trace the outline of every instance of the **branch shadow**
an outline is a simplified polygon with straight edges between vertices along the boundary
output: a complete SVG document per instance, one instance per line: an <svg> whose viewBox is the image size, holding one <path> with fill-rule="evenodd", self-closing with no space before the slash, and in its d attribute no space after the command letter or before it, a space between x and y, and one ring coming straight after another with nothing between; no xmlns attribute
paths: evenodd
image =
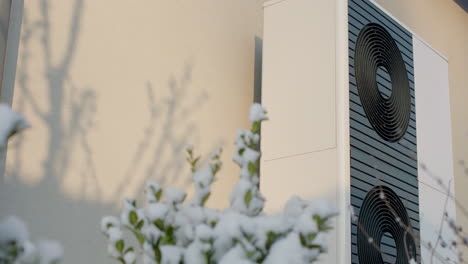
<svg viewBox="0 0 468 264"><path fill-rule="evenodd" d="M185 165L185 146L190 143L199 144L201 139L196 123L190 118L193 114L200 110L202 105L208 100L208 96L204 90L198 92L193 99L188 93L192 76L193 65L186 64L182 74L177 79L174 75L167 80L167 87L169 94L165 97L158 98L152 83L148 81L146 85L150 118L144 130L144 135L136 147L124 175L124 180L118 186L112 197L119 199L121 194L128 192L128 186L135 182L138 185L136 193L142 194L144 190L146 182L150 181L155 181L162 185L169 185L178 183L180 187L187 187L189 183L188 177L182 179ZM136 177L132 177L140 171L144 171L143 179ZM144 162L145 159L150 159L150 163Z"/></svg>
<svg viewBox="0 0 468 264"><path fill-rule="evenodd" d="M20 47L16 77L14 108L17 112L33 113L28 119L34 120L33 127L42 127L45 131L44 137L45 153L41 166L31 175L26 159L35 155L35 151L24 134L19 134L10 146L7 168L0 178L0 219L11 213L25 219L31 229L33 238L37 235L45 235L49 238L60 240L65 248L65 263L90 263L107 261L106 243L99 231L100 220L103 215L116 213L116 199L121 199L120 195L128 190L129 185L136 184L138 193L142 193L147 180L154 180L164 184L180 182L188 183L182 178L184 165L184 147L188 142L199 144L200 138L196 123L191 118L209 98L204 90L194 95L188 93L192 77L193 65L187 64L180 77L171 76L167 83L168 95L159 98L150 80L146 85L149 120L144 129L141 140L137 143L122 180L112 196L114 200L106 202L103 198L105 183L100 181L95 160L95 149L91 143L90 136L97 128L97 119L99 95L95 88L84 85L78 85L74 80L71 68L79 46L81 26L84 18L85 0L73 0L68 34L62 55L54 58L50 12L53 8L49 0L39 0L40 18L31 18L24 9L21 28ZM71 197L64 192L63 188L66 175L72 172L72 168L77 168L74 175L79 177L78 183L74 187L79 193L78 197ZM37 71L37 61L43 62L43 71L39 75L45 82L45 91L39 91L34 88ZM22 178L35 178L40 180L31 184L23 183ZM143 170L143 178L132 177ZM45 96L37 97L40 92L45 92ZM150 163L143 161L149 159ZM162 122L162 127L157 126Z"/></svg>

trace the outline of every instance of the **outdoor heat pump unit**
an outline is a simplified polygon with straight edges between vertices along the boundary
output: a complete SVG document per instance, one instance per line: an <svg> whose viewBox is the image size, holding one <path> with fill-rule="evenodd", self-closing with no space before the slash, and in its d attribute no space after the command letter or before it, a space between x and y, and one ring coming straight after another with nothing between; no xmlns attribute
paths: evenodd
<svg viewBox="0 0 468 264"><path fill-rule="evenodd" d="M332 202L340 211L329 239L329 254L322 259L322 263L352 263L369 264L390 263L407 264L410 258L426 263L439 263L448 259L457 260L456 250L449 247L432 252L427 246L430 241L433 246L439 235L440 224L444 217L455 219L455 206L453 200L447 198L448 193L453 194L453 170L447 59L409 29L372 1L354 0L274 0L265 3L264 16L262 103L268 111L270 120L262 125L261 191L266 197L266 210L272 212L279 211L291 195L297 195L305 199L325 198ZM445 242L455 238L447 228L442 232Z"/></svg>

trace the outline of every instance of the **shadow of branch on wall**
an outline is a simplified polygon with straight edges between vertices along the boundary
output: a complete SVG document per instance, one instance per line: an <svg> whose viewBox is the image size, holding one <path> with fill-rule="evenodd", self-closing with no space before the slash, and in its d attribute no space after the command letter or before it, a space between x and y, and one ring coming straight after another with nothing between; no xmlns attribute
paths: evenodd
<svg viewBox="0 0 468 264"><path fill-rule="evenodd" d="M170 76L166 87L154 89L150 81L146 86L150 117L140 139L135 138L135 148L131 159L116 190L112 195L115 199L109 202L103 200L102 190L106 187L105 182L101 182L97 171L98 165L95 160L96 148L91 144L90 135L98 129L96 116L99 110L99 97L96 88L81 84L73 78L72 66L79 46L81 26L84 18L85 0L73 0L67 35L59 57L56 56L57 42L52 43L53 35L50 14L53 9L50 0L41 0L37 3L40 9L40 16L32 18L26 10L24 11L16 81L14 104L14 109L19 112L28 113L28 118L34 121L32 130L42 128L45 133L39 134L41 142L34 142L35 146L43 144L45 153L41 163L37 170L29 167L28 157L38 159L34 148L27 144L32 140L24 135L19 135L11 146L9 162L4 176L0 177L0 217L10 214L15 214L26 220L30 227L34 238L36 234L42 234L61 241L65 248L65 263L92 263L106 261L106 245L99 233L99 225L101 217L107 214L114 214L122 193L127 192L130 184L137 185L137 192L141 194L148 179L169 184L182 180L184 160L184 147L188 142L199 143L200 138L196 124L190 117L209 99L203 90L195 96L188 94L190 86L193 65L187 65L180 76ZM70 174L77 196L71 197L64 190L64 185ZM156 91L168 88L169 94L159 98ZM21 179L39 179L29 184L24 183ZM141 177L134 176L141 173Z"/></svg>
<svg viewBox="0 0 468 264"><path fill-rule="evenodd" d="M144 130L144 135L138 143L125 172L124 180L120 183L112 196L115 199L120 199L122 193L127 193L129 185L133 183L137 183L136 194L143 194L144 188L147 181L155 181L163 185L168 185L178 183L187 186L189 182L187 179L183 180L183 169L186 165L185 160L185 146L189 143L199 144L200 137L196 123L190 119L192 115L202 108L202 106L208 99L207 95L204 91L200 91L193 99L188 93L192 76L192 65L187 64L181 76L177 78L173 76L169 78L167 86L169 93L167 96L159 98L156 94L151 82L147 82L147 94L150 117ZM143 173L143 178L134 176L139 173ZM143 160L151 160L147 163Z"/></svg>

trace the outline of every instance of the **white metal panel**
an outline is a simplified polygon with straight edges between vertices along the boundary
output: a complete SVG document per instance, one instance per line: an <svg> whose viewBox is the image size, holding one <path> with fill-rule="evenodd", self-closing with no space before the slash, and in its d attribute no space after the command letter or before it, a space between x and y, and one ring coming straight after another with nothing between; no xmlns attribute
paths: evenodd
<svg viewBox="0 0 468 264"><path fill-rule="evenodd" d="M335 201L337 193L337 188L338 184L336 159L337 151L335 149L326 151L297 156L285 159L281 159L262 163L261 191L266 198L265 211L269 213L273 213L281 211L288 200L293 196L298 196L304 199L325 199L333 204L337 206ZM329 252L323 256L320 263L325 263L332 264L338 263L338 249L337 245L345 242L337 240L337 228L338 222L334 221L333 230L329 235L328 240Z"/></svg>
<svg viewBox="0 0 468 264"><path fill-rule="evenodd" d="M451 241L455 238L444 220L444 215L446 211L449 217L455 219L455 208L454 201L446 196L453 195L454 186L451 129L448 72L448 62L424 42L415 36L413 40L415 73L415 91L416 103L417 131L419 190L421 225L421 242L435 244L440 234L445 242ZM440 248L440 241L437 250L443 258L448 257L455 258L453 250ZM422 246L422 261L430 264L431 252Z"/></svg>
<svg viewBox="0 0 468 264"><path fill-rule="evenodd" d="M347 100L347 80L342 78L347 75L348 66L347 51L347 24L346 1L342 0L331 1L327 0L312 1L308 0L282 0L265 3L264 22L262 104L268 109L270 120L262 125L262 146L263 156L261 166L261 190L266 198L266 211L271 213L280 210L291 196L297 195L305 199L325 198L337 206L343 211L348 204L344 200L349 199L349 166L344 168L349 162L349 134L347 124L348 120L347 109L343 104L336 104ZM322 258L320 263L341 263L344 258L348 264L351 257L349 251L343 252L349 245L349 231L350 223L345 212L336 220L333 232L329 236L329 253ZM346 89L337 91L336 71L342 71L339 89ZM341 10L340 15L342 25L337 25L337 13ZM340 64L337 69L336 54L341 55ZM341 35L342 42L338 48L336 39ZM348 184L345 188L343 177L347 177ZM342 6L338 11L337 2ZM338 166L338 160L344 163ZM339 142L340 149L336 150Z"/></svg>
<svg viewBox="0 0 468 264"><path fill-rule="evenodd" d="M351 263L351 238L350 207L351 201L350 186L350 134L349 103L349 59L348 54L349 50L348 31L348 0L336 0L336 103L337 163L337 203L340 213L337 217L336 231L337 235L336 248L337 256L336 263Z"/></svg>
<svg viewBox="0 0 468 264"><path fill-rule="evenodd" d="M263 59L262 104L268 109L271 120L262 126L262 147L264 154L264 160L269 160L328 149L336 147L335 100L335 16L336 10L334 1L289 0L273 3L265 8L264 15L264 38Z"/></svg>

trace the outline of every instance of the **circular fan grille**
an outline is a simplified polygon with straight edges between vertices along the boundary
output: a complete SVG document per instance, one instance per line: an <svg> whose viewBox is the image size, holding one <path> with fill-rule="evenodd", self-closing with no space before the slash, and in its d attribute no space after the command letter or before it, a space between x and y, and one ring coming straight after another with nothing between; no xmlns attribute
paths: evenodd
<svg viewBox="0 0 468 264"><path fill-rule="evenodd" d="M391 35L381 26L377 24L372 23L365 26L360 32L356 41L355 56L355 75L357 87L360 99L366 115L375 131L385 140L393 142L397 141L403 137L407 129L409 123L411 107L410 88L407 73L402 56L399 49ZM386 69L391 79L391 95L387 97L382 95L379 91L377 85L377 70L381 67Z"/></svg>
<svg viewBox="0 0 468 264"><path fill-rule="evenodd" d="M389 233L393 238L395 243L396 259L396 264L407 264L410 258L416 258L416 246L413 238L405 229L413 230L405 207L396 193L389 188L384 186L375 186L366 196L361 207L358 220L359 227L357 231L357 244L359 264L383 264L382 250L380 250L380 242L385 233Z"/></svg>

